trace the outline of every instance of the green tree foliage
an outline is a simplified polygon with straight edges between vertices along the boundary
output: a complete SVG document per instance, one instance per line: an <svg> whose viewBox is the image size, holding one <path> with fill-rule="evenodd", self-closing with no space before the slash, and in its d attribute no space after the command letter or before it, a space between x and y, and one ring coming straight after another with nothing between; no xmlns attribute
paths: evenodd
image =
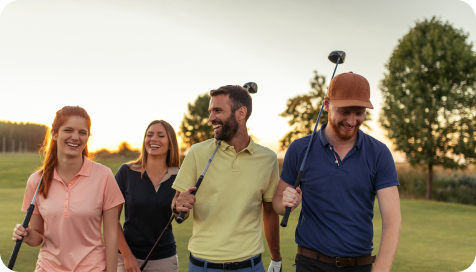
<svg viewBox="0 0 476 272"><path fill-rule="evenodd" d="M44 140L45 134L48 128L47 126L38 124L30 123L17 123L6 121L0 121L0 151L11 152L13 147L15 148L14 152L34 152L38 151L42 144ZM4 140L5 138L5 147L3 146ZM21 150L20 147L20 142L21 144Z"/></svg>
<svg viewBox="0 0 476 272"><path fill-rule="evenodd" d="M446 168L463 168L470 164L475 162L476 140L476 54L472 50L472 44L467 42L468 35L461 30L455 29L449 22L444 23L433 17L432 19L419 22L400 41L386 65L387 71L380 87L385 101L379 121L386 130L396 149L404 152L408 161L413 165L426 165L428 170L426 192L426 199L431 199L433 166L440 165Z"/></svg>
<svg viewBox="0 0 476 272"><path fill-rule="evenodd" d="M319 75L317 71L314 71L314 76L310 82L311 90L306 94L296 96L287 100L286 110L279 115L280 116L286 118L290 118L288 122L292 130L287 133L280 141L280 147L283 151L295 140L305 136L311 134L315 126L327 89L325 76ZM323 110L320 121L320 125L328 122L328 116L327 111ZM366 113L366 120L371 120L371 114L368 110ZM364 122L363 126L370 129Z"/></svg>
<svg viewBox="0 0 476 272"><path fill-rule="evenodd" d="M196 100L192 103L188 103L188 112L185 114L180 126L178 134L181 138L186 148L190 148L193 144L198 143L211 138L214 137L214 132L212 127L208 120L209 113L208 110L210 99L210 95L207 93L198 96Z"/></svg>
<svg viewBox="0 0 476 272"><path fill-rule="evenodd" d="M305 136L311 134L313 130L327 89L325 76L319 75L317 71L314 71L314 77L310 80L311 90L306 94L302 95L298 95L287 100L286 110L279 115L282 117L291 119L288 122L292 130L285 134L285 135L280 141L280 147L283 151L295 140ZM323 110L320 122L321 125L327 122L328 118L327 112Z"/></svg>

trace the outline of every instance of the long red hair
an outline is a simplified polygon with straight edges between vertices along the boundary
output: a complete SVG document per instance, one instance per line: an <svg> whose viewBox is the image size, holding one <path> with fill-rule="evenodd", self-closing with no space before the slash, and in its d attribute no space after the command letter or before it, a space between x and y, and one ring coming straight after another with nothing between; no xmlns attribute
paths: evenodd
<svg viewBox="0 0 476 272"><path fill-rule="evenodd" d="M51 138L51 133L59 133L59 128L64 125L71 116L76 116L85 118L87 123L88 131L88 136L92 134L90 133L91 125L91 121L90 117L86 111L82 108L78 106L66 106L61 109L57 111L50 131L46 131L45 139L42 146L41 150L39 151L43 153L44 157L43 165L40 169L43 176L43 180L40 186L39 190L39 194L43 196L46 200L49 188L53 179L54 171L58 164L57 151L57 142ZM83 150L82 155L90 158L87 143Z"/></svg>

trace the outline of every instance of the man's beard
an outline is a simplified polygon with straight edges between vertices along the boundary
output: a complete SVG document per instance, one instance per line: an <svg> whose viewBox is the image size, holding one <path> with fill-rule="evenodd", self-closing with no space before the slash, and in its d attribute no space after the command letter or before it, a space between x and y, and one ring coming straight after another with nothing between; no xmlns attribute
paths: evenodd
<svg viewBox="0 0 476 272"><path fill-rule="evenodd" d="M332 122L331 117L331 113L329 112L328 124L334 133L340 140L345 141L352 139L358 132L360 127L362 123L357 122L352 131L348 132L347 131L345 132L341 131L339 128L345 124L342 122L337 123L337 125Z"/></svg>
<svg viewBox="0 0 476 272"><path fill-rule="evenodd" d="M238 131L239 125L235 117L235 113L233 112L228 119L223 122L219 120L212 122L212 125L216 124L220 124L221 126L221 130L222 131L217 134L215 134L215 138L218 140L230 141Z"/></svg>

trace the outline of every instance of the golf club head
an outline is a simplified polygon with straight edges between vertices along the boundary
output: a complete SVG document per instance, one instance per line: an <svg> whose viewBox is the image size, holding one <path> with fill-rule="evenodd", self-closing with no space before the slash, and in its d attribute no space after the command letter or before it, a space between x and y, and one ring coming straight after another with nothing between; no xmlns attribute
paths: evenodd
<svg viewBox="0 0 476 272"><path fill-rule="evenodd" d="M249 93L257 93L258 87L256 83L254 82L248 82L244 84L243 87L247 89Z"/></svg>
<svg viewBox="0 0 476 272"><path fill-rule="evenodd" d="M337 63L338 58L339 60L339 64L340 64L344 63L346 54L344 51L333 51L329 54L328 59L333 63Z"/></svg>

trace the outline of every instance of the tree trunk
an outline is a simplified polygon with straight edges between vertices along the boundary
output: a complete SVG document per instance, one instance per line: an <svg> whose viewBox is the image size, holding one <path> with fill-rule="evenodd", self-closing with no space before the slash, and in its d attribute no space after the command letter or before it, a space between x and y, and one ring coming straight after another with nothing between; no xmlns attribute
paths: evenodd
<svg viewBox="0 0 476 272"><path fill-rule="evenodd" d="M426 195L425 199L427 200L431 200L432 184L432 168L433 166L430 162L428 165L428 173L426 185Z"/></svg>

